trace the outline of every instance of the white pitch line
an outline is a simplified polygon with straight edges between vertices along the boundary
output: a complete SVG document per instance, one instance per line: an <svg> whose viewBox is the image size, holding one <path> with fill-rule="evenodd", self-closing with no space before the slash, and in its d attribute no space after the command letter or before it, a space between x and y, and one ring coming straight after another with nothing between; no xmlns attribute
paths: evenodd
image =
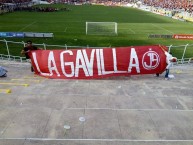
<svg viewBox="0 0 193 145"><path fill-rule="evenodd" d="M134 34L136 34L134 30L130 29L129 30Z"/></svg>
<svg viewBox="0 0 193 145"><path fill-rule="evenodd" d="M193 142L193 140L160 140L162 139L158 140L160 139L156 140L142 140L126 139L64 139L48 138L0 138L0 140L27 140L42 141L101 141L116 142Z"/></svg>
<svg viewBox="0 0 193 145"><path fill-rule="evenodd" d="M35 21L27 25L18 31L22 31L28 27L36 23L38 21Z"/></svg>
<svg viewBox="0 0 193 145"><path fill-rule="evenodd" d="M151 24L154 26L168 32L172 34L174 34L174 32L168 30L162 27L158 26L154 24Z"/></svg>
<svg viewBox="0 0 193 145"><path fill-rule="evenodd" d="M67 26L64 31L65 33L67 30Z"/></svg>

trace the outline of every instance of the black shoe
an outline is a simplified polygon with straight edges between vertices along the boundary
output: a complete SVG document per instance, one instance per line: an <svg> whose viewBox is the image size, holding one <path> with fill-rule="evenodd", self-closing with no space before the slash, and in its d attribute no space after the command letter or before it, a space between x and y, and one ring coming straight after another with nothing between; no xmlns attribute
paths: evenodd
<svg viewBox="0 0 193 145"><path fill-rule="evenodd" d="M34 70L32 66L31 67L31 72L34 72Z"/></svg>

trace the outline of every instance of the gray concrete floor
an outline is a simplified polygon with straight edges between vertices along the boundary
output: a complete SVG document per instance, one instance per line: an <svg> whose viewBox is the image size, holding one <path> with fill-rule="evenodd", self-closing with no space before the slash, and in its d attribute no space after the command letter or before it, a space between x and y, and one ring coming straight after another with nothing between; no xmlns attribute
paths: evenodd
<svg viewBox="0 0 193 145"><path fill-rule="evenodd" d="M0 60L0 65L8 68L8 77L4 78L0 78L0 89L10 89L11 93L8 94L1 90L0 95L0 145L193 145L193 64L179 65L174 66L171 71L175 78L168 81L164 80L163 74L158 78L151 75L124 77L94 80L61 80L47 79L36 76L30 71L30 65L26 63L9 62ZM86 121L80 121L79 117L84 117ZM64 129L65 124L71 127L69 129ZM25 86L26 83L30 86Z"/></svg>

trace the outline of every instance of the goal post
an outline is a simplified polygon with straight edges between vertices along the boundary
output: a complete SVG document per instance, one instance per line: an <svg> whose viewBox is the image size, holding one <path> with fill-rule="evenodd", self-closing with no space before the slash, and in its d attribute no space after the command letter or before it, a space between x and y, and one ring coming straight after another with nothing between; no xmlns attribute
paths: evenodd
<svg viewBox="0 0 193 145"><path fill-rule="evenodd" d="M119 34L117 32L117 23L115 22L86 22L86 35L115 35Z"/></svg>

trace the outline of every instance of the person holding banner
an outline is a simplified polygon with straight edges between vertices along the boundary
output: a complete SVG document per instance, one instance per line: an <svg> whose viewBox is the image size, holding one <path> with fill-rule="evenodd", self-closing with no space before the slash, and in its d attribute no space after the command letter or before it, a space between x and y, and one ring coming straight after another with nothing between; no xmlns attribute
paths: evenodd
<svg viewBox="0 0 193 145"><path fill-rule="evenodd" d="M177 58L172 56L172 53L170 52L171 53L165 52L166 58L166 62L167 66L166 64L165 76L165 80L169 80L169 71L170 67L174 64L172 63L177 61ZM157 73L153 76L158 77L161 75L158 73Z"/></svg>
<svg viewBox="0 0 193 145"><path fill-rule="evenodd" d="M172 63L177 61L177 58L172 56L172 53L170 52L171 53L165 52L166 56L166 63L167 63L165 75L165 80L169 80L169 70L172 65L174 64Z"/></svg>
<svg viewBox="0 0 193 145"><path fill-rule="evenodd" d="M42 49L37 47L33 45L32 46L32 41L30 40L29 39L26 43L26 47L23 48L21 52L22 55L26 55L25 56L28 62L29 61L31 64L31 61L29 53L31 50L38 50ZM34 70L32 64L31 67L31 72L35 71Z"/></svg>

